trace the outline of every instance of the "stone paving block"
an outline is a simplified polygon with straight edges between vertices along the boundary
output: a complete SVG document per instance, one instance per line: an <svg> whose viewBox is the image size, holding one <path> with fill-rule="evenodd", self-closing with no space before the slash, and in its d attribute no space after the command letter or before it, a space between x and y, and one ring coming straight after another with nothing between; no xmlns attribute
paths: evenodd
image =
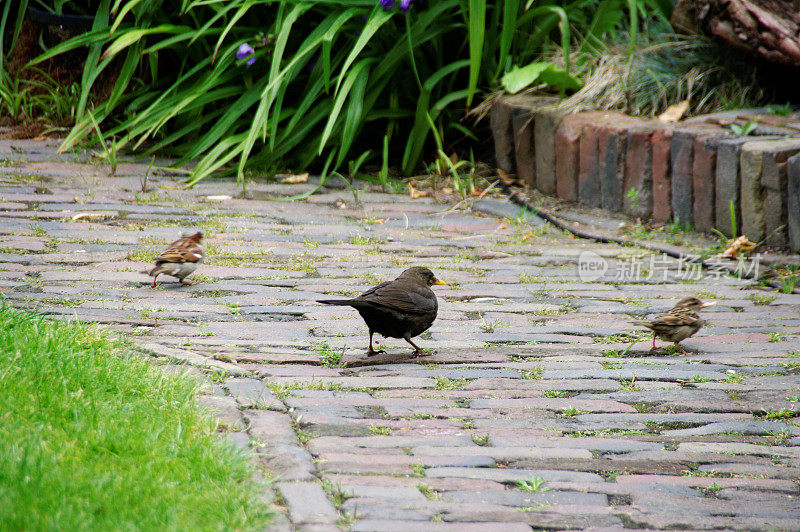
<svg viewBox="0 0 800 532"><path fill-rule="evenodd" d="M321 523L335 523L339 517L336 510L329 500L321 485L316 482L277 482L275 487L285 502L290 517L295 524Z"/></svg>
<svg viewBox="0 0 800 532"><path fill-rule="evenodd" d="M354 532L405 532L420 529L424 522L424 530L434 532L530 532L530 526L524 523L494 522L466 523L462 522L452 523L405 520L371 519L364 519L356 522L350 529Z"/></svg>
<svg viewBox="0 0 800 532"><path fill-rule="evenodd" d="M246 409L253 408L258 408L272 410L285 410L285 406L282 401L278 400L266 386L260 380L248 378L234 378L225 380L225 386L241 407Z"/></svg>
<svg viewBox="0 0 800 532"><path fill-rule="evenodd" d="M48 178L35 183L53 193L48 212L19 201L0 214L1 247L23 245L33 250L52 242L58 253L0 254L0 289L9 305L37 309L52 318L108 324L154 354L159 371L190 374L201 380L201 400L213 404L230 430L219 436L253 456L275 485L303 487L292 492L297 512L274 522L277 530L334 530L341 515L327 502L321 514L307 500L324 497L319 480L353 495L342 507L352 529L397 529L621 529L627 527L766 530L796 528L797 427L764 417L763 412L795 409L800 382L791 353L800 348L800 296L783 294L768 305L754 305L747 295L759 294L738 279L702 280L693 286L673 282L610 284L580 282L575 267L579 254L590 249L617 266L630 251L611 244L588 243L548 231L521 245L518 228L502 224L497 214L453 212L430 198L391 197L364 189L359 207L346 188L326 187L303 203L261 200L310 190L313 186L251 182L245 199L234 179L205 180L192 189L163 189L170 201L131 203L141 165L130 167L131 176L76 178L75 171L95 172L95 166L74 164L37 147L38 168ZM420 342L430 352L415 358L403 341L389 340L389 354L365 357L366 329L356 311L325 308L313 302L323 294L356 294L420 262L456 286L437 287L440 317ZM663 312L682 296L711 291L720 304L705 315L710 323L684 345L693 355L650 354L648 341L636 342L623 359L608 355L629 345L596 343L612 334L631 330L628 318ZM210 248L227 255L198 271L199 286L150 290L142 262L127 259L136 250L158 251L158 244L191 227L207 227ZM624 191L631 187L631 169L650 166L655 196L667 193L659 217L671 212L670 142L673 126L628 125ZM564 119L556 129L555 176L561 176L558 136L571 127L572 184L556 182L556 189L576 190L582 124ZM773 168L764 154L758 176L763 191L782 188L784 152L776 151ZM0 167L0 193L41 195L30 185L9 181ZM550 491L534 493L514 488L514 482L542 477ZM343 350L342 364L322 365L323 350ZM799 179L786 159L786 190ZM70 212L102 215L87 221L70 221ZM611 113L598 113L602 126L616 127ZM694 158L692 172L709 168L710 160ZM174 186L169 177L155 176L153 186ZM254 244L263 252L257 262L246 260ZM599 226L616 231L616 221L600 220ZM786 336L785 342L770 342L772 332ZM230 200L207 201L213 195L230 195ZM728 141L713 142L719 155ZM594 222L580 213L573 221ZM561 313L567 303L577 309Z"/></svg>
<svg viewBox="0 0 800 532"><path fill-rule="evenodd" d="M425 478L469 478L491 480L502 482L515 482L521 480L527 481L536 476L548 481L603 482L602 477L597 474L572 471L547 470L506 469L482 468L441 467L425 469Z"/></svg>
<svg viewBox="0 0 800 532"><path fill-rule="evenodd" d="M290 418L281 413L277 412L262 410L251 410L244 410L244 416L249 425L248 431L254 439L259 440L269 445L276 445L280 444L291 445L299 445L299 441L292 425Z"/></svg>
<svg viewBox="0 0 800 532"><path fill-rule="evenodd" d="M230 397L209 395L203 394L198 396L197 402L200 407L207 409L218 418L218 423L219 427L229 430L240 431L245 429L245 423L234 399Z"/></svg>
<svg viewBox="0 0 800 532"><path fill-rule="evenodd" d="M316 479L315 474L316 469L308 453L302 446L277 443L263 442L256 438L253 443L259 446L255 449L268 470L272 473L274 477L283 481L312 481Z"/></svg>

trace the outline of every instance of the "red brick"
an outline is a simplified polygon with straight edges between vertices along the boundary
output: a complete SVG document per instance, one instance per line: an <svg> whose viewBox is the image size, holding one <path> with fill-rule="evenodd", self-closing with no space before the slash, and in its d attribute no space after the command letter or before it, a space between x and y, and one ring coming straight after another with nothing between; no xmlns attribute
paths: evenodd
<svg viewBox="0 0 800 532"><path fill-rule="evenodd" d="M566 112L554 106L540 108L536 113L534 123L534 131L536 175L536 188L544 194L552 195L556 194L555 159L555 133Z"/></svg>
<svg viewBox="0 0 800 532"><path fill-rule="evenodd" d="M625 165L623 192L623 210L629 215L644 219L650 218L653 210L653 186L652 179L653 171L652 166L653 158L652 137L655 130L654 126L638 126L629 129ZM626 194L629 189L634 189L639 192L635 204Z"/></svg>
<svg viewBox="0 0 800 532"><path fill-rule="evenodd" d="M533 136L533 118L530 112L515 107L512 112L512 119L511 117L514 145L514 159L518 176L526 185L535 186L536 179L535 172L535 160Z"/></svg>
<svg viewBox="0 0 800 532"><path fill-rule="evenodd" d="M598 162L598 150L599 128L588 125L582 130L579 148L578 196L580 204L581 203L591 207L599 207L601 204L601 197Z"/></svg>
<svg viewBox="0 0 800 532"><path fill-rule="evenodd" d="M693 219L695 230L710 232L714 226L715 218L715 198L716 150L708 144L709 137L700 136L695 138L694 145L694 156L692 168L693 214Z"/></svg>
<svg viewBox="0 0 800 532"><path fill-rule="evenodd" d="M606 116L608 113L594 112L587 112L568 115L562 119L555 135L555 166L556 192L559 198L570 201L579 201L578 188L580 162L579 157L580 153L581 135L583 128L588 124L592 124Z"/></svg>
<svg viewBox="0 0 800 532"><path fill-rule="evenodd" d="M601 195L601 208L617 213L622 210L622 205L624 173L624 160L627 143L627 135L623 129L617 125L611 125L600 128L598 139L598 166Z"/></svg>
<svg viewBox="0 0 800 532"><path fill-rule="evenodd" d="M652 216L654 221L664 223L668 222L672 216L671 201L671 177L670 150L672 130L666 128L657 130L652 134L652 157L653 205Z"/></svg>
<svg viewBox="0 0 800 532"><path fill-rule="evenodd" d="M491 127L495 148L495 157L497 166L504 171L511 174L515 173L512 124L511 120L512 110L510 105L502 98L495 103L490 113L490 129Z"/></svg>

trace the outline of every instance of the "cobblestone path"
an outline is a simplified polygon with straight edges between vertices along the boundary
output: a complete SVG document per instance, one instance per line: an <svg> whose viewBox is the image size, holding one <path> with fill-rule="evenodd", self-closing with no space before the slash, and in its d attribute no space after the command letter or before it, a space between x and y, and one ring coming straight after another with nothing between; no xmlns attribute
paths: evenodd
<svg viewBox="0 0 800 532"><path fill-rule="evenodd" d="M236 199L236 183L207 180L188 192L168 177L151 178L149 193L139 191L147 165L121 164L117 177L72 155L57 155L52 142L2 141L0 151L0 291L11 304L60 317L110 324L166 369L187 367L209 381L201 402L215 412L229 440L256 452L282 513L273 525L276 530L487 530L665 528L773 530L800 530L798 479L800 460L800 296L757 290L732 277L677 281L679 263L669 260L668 283L644 278L612 283L621 263L642 250L578 240L550 227L455 210L423 198L363 192L359 207L348 189L325 190L301 202L268 202L265 197L301 193L311 185L252 185L247 192L257 199ZM448 286L437 287L440 318L417 342L429 353L414 359L403 340L380 340L388 354L366 358L367 330L356 311L316 304L318 297L354 295L412 265L428 265ZM649 336L627 321L665 310L685 294L719 301L704 312L709 324L683 345L695 354L649 353ZM189 288L169 282L153 290L143 271L168 242L195 228L204 230L210 259L190 278L202 282ZM581 282L576 257L589 249L608 261L609 269L598 282Z"/></svg>

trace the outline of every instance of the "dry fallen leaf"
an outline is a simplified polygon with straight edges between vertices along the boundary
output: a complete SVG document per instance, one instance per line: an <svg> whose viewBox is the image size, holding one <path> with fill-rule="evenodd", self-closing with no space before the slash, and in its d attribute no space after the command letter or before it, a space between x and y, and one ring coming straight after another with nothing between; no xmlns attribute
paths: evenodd
<svg viewBox="0 0 800 532"><path fill-rule="evenodd" d="M688 99L672 105L667 108L665 112L658 116L658 120L670 123L679 121L688 109L690 103Z"/></svg>
<svg viewBox="0 0 800 532"><path fill-rule="evenodd" d="M416 190L410 182L408 185L409 191L409 195L411 199L416 199L427 196L429 193L428 191Z"/></svg>
<svg viewBox="0 0 800 532"><path fill-rule="evenodd" d="M738 258L739 253L744 253L750 251L755 248L757 244L750 241L745 235L741 235L737 239L729 240L726 249L717 257L723 258L734 259Z"/></svg>
<svg viewBox="0 0 800 532"><path fill-rule="evenodd" d="M501 169L497 167L497 174L500 179L505 185L510 186L515 185L522 186L523 184L522 180L518 178L514 178L510 177L508 173Z"/></svg>
<svg viewBox="0 0 800 532"><path fill-rule="evenodd" d="M285 175L287 176L282 175L279 177L283 177L280 183L287 184L295 184L306 183L309 177L309 173L305 173L296 175Z"/></svg>
<svg viewBox="0 0 800 532"><path fill-rule="evenodd" d="M77 214L73 215L71 219L73 222L82 220L86 218L97 219L102 219L115 217L109 213L101 212L82 212Z"/></svg>

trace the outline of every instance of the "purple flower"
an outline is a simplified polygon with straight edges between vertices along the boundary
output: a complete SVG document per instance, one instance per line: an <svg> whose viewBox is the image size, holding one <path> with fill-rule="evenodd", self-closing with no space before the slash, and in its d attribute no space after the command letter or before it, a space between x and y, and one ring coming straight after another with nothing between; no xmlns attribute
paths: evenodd
<svg viewBox="0 0 800 532"><path fill-rule="evenodd" d="M403 11L407 11L410 7L412 2L412 0L401 0L400 3L400 7Z"/></svg>
<svg viewBox="0 0 800 532"><path fill-rule="evenodd" d="M246 58L249 58L246 63L248 66L252 65L255 61L254 53L255 53L254 49L247 43L242 43L239 47L236 54L236 60L242 60Z"/></svg>
<svg viewBox="0 0 800 532"><path fill-rule="evenodd" d="M387 11L392 9L394 5L394 0L380 0L380 5L386 9Z"/></svg>

